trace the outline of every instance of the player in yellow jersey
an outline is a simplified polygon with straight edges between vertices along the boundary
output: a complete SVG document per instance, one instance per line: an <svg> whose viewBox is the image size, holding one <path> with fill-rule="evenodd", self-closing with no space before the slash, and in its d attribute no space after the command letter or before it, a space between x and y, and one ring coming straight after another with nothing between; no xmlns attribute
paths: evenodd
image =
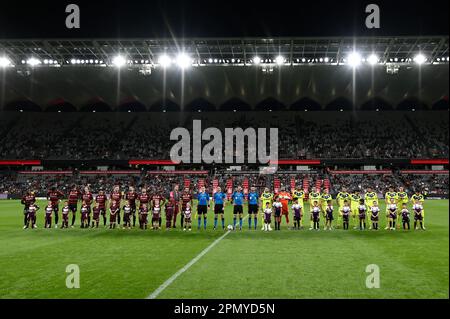
<svg viewBox="0 0 450 319"><path fill-rule="evenodd" d="M321 208L323 216L324 224L324 230L327 229L327 217L326 219L327 213L327 208L328 204L327 203L332 200L332 196L327 188L326 187L321 195ZM331 225L330 223L330 227L331 229Z"/></svg>
<svg viewBox="0 0 450 319"><path fill-rule="evenodd" d="M336 198L336 202L338 206L338 210L340 213L344 205L344 201L347 200L349 200L350 195L347 191L347 187L343 187L341 191L337 194ZM342 219L342 215L340 214L338 214L338 219L336 224L336 228L340 227Z"/></svg>
<svg viewBox="0 0 450 319"><path fill-rule="evenodd" d="M260 204L262 216L262 222L263 226L262 230L264 230L264 211L268 202L270 208L272 205L274 194L269 191L269 188L266 187L260 197Z"/></svg>
<svg viewBox="0 0 450 319"><path fill-rule="evenodd" d="M386 206L386 211L385 209L386 215L386 225L385 230L389 229L389 206L392 203L398 204L397 203L398 197L396 192L394 191L394 187L392 186L390 186L388 192L387 191L384 197ZM393 203L392 200L392 199L394 199Z"/></svg>
<svg viewBox="0 0 450 319"><path fill-rule="evenodd" d="M350 193L350 203L351 213L352 219L353 229L357 229L358 220L357 218L359 214L359 210L358 208L360 204L361 197L358 190L355 189L351 195Z"/></svg>
<svg viewBox="0 0 450 319"><path fill-rule="evenodd" d="M397 194L397 211L399 216L398 217L397 228L400 228L401 220L401 213L403 208L403 204L407 204L409 201L408 195L406 191L405 191L403 187L399 187Z"/></svg>
<svg viewBox="0 0 450 319"><path fill-rule="evenodd" d="M425 211L424 202L425 198L423 194L422 195L418 189L416 189L414 194L412 195L410 200L413 205L417 203L415 202L421 203L419 204L423 207L422 210L422 223L424 231L425 229ZM416 231L418 228L419 227L416 227Z"/></svg>
<svg viewBox="0 0 450 319"><path fill-rule="evenodd" d="M368 187L364 196L364 199L367 206L367 210L370 214L372 208L375 202L378 206L378 196L376 192L375 193L371 187ZM369 223L369 229L372 229L372 223Z"/></svg>
<svg viewBox="0 0 450 319"><path fill-rule="evenodd" d="M298 187L299 188L294 189L294 190L292 193L292 195L293 203L297 203L301 205L302 209L304 209L304 202L305 194L304 190ZM300 228L303 228L303 218L301 218L300 221Z"/></svg>
<svg viewBox="0 0 450 319"><path fill-rule="evenodd" d="M308 198L310 210L311 211L314 205L314 202L316 202L320 209L321 205L321 197L320 190L315 187L314 187L311 193L309 193L309 198ZM310 223L310 229L313 229L313 221L312 216L311 214Z"/></svg>

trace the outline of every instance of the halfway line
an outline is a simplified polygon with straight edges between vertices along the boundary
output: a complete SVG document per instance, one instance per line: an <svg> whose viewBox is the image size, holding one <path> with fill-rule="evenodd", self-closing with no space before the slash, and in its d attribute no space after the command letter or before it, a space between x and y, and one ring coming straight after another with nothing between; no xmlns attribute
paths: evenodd
<svg viewBox="0 0 450 319"><path fill-rule="evenodd" d="M186 271L202 257L216 245L232 231L227 231L227 232L217 239L211 244L201 252L187 264L168 279L151 294L145 299L154 299L164 290L171 284L182 274Z"/></svg>

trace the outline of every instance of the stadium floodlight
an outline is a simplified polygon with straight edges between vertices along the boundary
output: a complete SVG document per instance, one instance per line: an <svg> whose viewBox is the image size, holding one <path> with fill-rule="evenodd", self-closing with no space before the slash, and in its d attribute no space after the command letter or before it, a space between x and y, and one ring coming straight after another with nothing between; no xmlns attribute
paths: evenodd
<svg viewBox="0 0 450 319"><path fill-rule="evenodd" d="M327 57L325 57L324 60L325 63L328 63L329 62L329 58Z"/></svg>
<svg viewBox="0 0 450 319"><path fill-rule="evenodd" d="M11 65L11 61L6 57L0 57L0 67L7 67Z"/></svg>
<svg viewBox="0 0 450 319"><path fill-rule="evenodd" d="M114 57L112 61L112 64L117 67L119 68L123 66L127 63L126 59L123 56L119 55L115 57Z"/></svg>
<svg viewBox="0 0 450 319"><path fill-rule="evenodd" d="M373 54L372 54L367 58L367 62L368 61L370 65L374 65L378 63L378 59L379 60L377 55Z"/></svg>
<svg viewBox="0 0 450 319"><path fill-rule="evenodd" d="M187 55L183 53L180 53L177 57L176 62L178 66L182 69L184 69L190 67L192 64L192 59Z"/></svg>
<svg viewBox="0 0 450 319"><path fill-rule="evenodd" d="M362 60L360 54L357 52L351 52L347 57L348 64L353 67L356 67L360 65Z"/></svg>
<svg viewBox="0 0 450 319"><path fill-rule="evenodd" d="M284 64L285 59L284 58L283 56L277 56L275 60L275 61L277 65L280 65Z"/></svg>
<svg viewBox="0 0 450 319"><path fill-rule="evenodd" d="M256 55L253 59L253 63L256 65L260 64L261 62L261 58L257 56Z"/></svg>
<svg viewBox="0 0 450 319"><path fill-rule="evenodd" d="M414 62L415 62L420 65L420 64L424 64L422 63L426 62L426 57L422 54L421 53L417 54L414 58Z"/></svg>
<svg viewBox="0 0 450 319"><path fill-rule="evenodd" d="M172 62L172 61L169 56L165 55L159 56L158 63L161 67L166 68L170 66Z"/></svg>
<svg viewBox="0 0 450 319"><path fill-rule="evenodd" d="M38 65L41 64L41 61L35 58L31 58L27 60L27 64L33 67Z"/></svg>

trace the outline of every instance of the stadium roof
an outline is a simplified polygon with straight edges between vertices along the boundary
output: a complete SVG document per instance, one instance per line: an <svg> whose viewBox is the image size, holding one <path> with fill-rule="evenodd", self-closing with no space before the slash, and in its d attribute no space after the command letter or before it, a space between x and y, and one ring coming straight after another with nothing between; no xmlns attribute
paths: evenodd
<svg viewBox="0 0 450 319"><path fill-rule="evenodd" d="M41 60L51 60L60 65L72 64L71 61L83 60L87 63L91 60L111 64L114 57L119 54L123 54L134 64L157 64L160 56L164 54L173 55L183 52L191 56L195 63L206 64L210 61L214 64L229 64L233 58L235 63L242 64L253 63L253 57L258 56L264 61L273 61L279 55L283 56L287 64L302 63L321 62L315 59L328 58L321 63L342 63L349 52L357 51L363 56L375 53L379 58L381 63L404 63L411 62L419 51L431 62L439 62L448 63L449 49L449 36L396 36L394 37L354 37L252 38L202 38L168 39L22 39L0 40L0 54L7 55L17 66L31 57Z"/></svg>

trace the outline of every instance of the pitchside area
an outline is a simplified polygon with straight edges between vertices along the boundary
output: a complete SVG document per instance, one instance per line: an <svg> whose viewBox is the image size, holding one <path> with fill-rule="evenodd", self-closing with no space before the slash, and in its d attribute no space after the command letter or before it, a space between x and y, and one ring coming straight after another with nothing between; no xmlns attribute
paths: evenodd
<svg viewBox="0 0 450 319"><path fill-rule="evenodd" d="M18 201L0 201L0 298L146 298L156 291L156 298L449 298L449 200L428 200L426 204L426 231L387 231L383 230L375 231L338 230L317 232L305 230L297 231L289 230L284 226L280 232L265 233L260 230L254 231L231 232L216 242L225 232L212 230L213 214L209 213L209 230L197 232L196 226L191 233L185 233L179 229L170 231L89 229L42 229L43 221L42 210L38 214L38 230L22 230L22 207ZM366 289L366 267L371 263L380 267L381 288L377 289ZM70 264L78 264L80 269L80 289L66 289L66 267ZM177 272L189 263L216 240L214 245L195 263L178 276ZM227 208L227 223L232 223L231 208ZM158 290L170 278L169 284ZM46 205L40 201L41 208Z"/></svg>

